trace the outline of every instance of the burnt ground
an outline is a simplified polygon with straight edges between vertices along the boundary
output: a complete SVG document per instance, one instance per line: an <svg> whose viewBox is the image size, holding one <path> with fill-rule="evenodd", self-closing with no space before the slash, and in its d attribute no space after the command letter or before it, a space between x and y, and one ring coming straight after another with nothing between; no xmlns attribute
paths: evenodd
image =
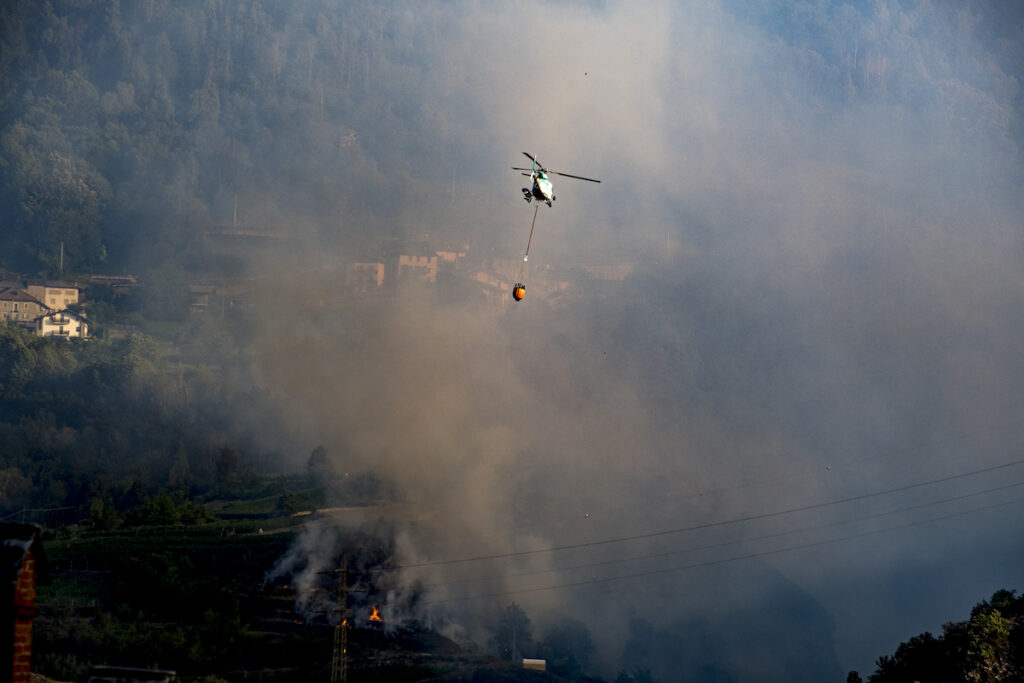
<svg viewBox="0 0 1024 683"><path fill-rule="evenodd" d="M89 667L100 664L176 670L180 681L214 680L236 682L330 681L336 629L329 622L334 615L302 616L296 611L296 596L290 585L266 582L264 574L289 547L291 534L233 534L210 528L133 531L91 535L49 544L51 582L42 587L36 603L41 610L34 624L33 671L59 681L86 681ZM486 654L470 650L418 623L369 626L365 621L348 631L348 681L391 681L395 682L442 681L482 683L512 681L562 681L555 674L525 670ZM334 594L329 575L320 590Z"/></svg>

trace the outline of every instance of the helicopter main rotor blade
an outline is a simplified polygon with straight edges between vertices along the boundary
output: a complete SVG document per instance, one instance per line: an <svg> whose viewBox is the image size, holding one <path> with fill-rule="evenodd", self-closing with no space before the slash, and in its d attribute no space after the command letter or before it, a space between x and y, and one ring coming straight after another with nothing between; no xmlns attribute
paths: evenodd
<svg viewBox="0 0 1024 683"><path fill-rule="evenodd" d="M601 181L596 179L589 178L576 175L570 174L554 171L548 171L549 173L553 173L561 176L593 182L597 183L601 183Z"/></svg>
<svg viewBox="0 0 1024 683"><path fill-rule="evenodd" d="M547 169L531 154L527 152L522 153L529 158L534 164L534 168L530 170L538 170L542 171L547 172Z"/></svg>
<svg viewBox="0 0 1024 683"><path fill-rule="evenodd" d="M513 171L514 170L524 171L528 171L532 172L534 170L529 168L511 167Z"/></svg>

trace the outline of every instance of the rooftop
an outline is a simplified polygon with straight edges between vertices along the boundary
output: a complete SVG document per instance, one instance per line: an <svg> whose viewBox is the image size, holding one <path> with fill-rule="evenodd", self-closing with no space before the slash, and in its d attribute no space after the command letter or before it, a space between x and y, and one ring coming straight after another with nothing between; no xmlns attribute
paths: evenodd
<svg viewBox="0 0 1024 683"><path fill-rule="evenodd" d="M13 287L0 292L0 300L18 302L35 303L45 307L45 304L29 294L24 290Z"/></svg>

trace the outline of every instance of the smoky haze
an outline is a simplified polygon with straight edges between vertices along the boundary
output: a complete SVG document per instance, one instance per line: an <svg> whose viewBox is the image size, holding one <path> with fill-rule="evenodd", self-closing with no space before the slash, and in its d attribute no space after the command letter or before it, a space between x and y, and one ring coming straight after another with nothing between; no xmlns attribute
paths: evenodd
<svg viewBox="0 0 1024 683"><path fill-rule="evenodd" d="M231 348L225 375L176 376L159 402L205 418L193 455L229 436L264 469L299 468L323 445L343 496L359 481L389 504L311 522L293 549L268 571L305 587L298 609L324 613L330 594L310 590L344 553L368 573L388 623L414 617L484 648L507 604L521 604L541 637L547 627L579 619L595 638L588 672L605 678L647 667L656 680L841 680L851 668L866 676L899 642L961 617L997 589L1024 589L1020 445L1024 433L1022 80L1024 16L1020 3L979 0L548 2L339 3L332 0L96 3L14 3L1 21L0 162L3 267L31 273L130 271L151 288L146 313L179 324L188 313L187 284L208 275L254 290L252 328L228 316L218 323L246 348ZM457 274L436 286L406 284L359 297L345 291L348 264L381 259L408 245L469 248ZM540 207L519 305L478 298L476 272L495 274L493 258L520 264L535 206L522 202L524 151L554 170L599 179L600 185L554 175L556 204ZM623 282L599 281L580 265L627 263L634 269ZM560 267L572 285L563 297L547 296L545 274ZM152 423L197 433L197 422L154 410ZM215 335L190 354L220 359ZM134 441L122 447L132 469L144 468ZM179 437L146 448L162 459Z"/></svg>
<svg viewBox="0 0 1024 683"><path fill-rule="evenodd" d="M410 289L343 322L268 321L258 339L256 364L313 443L326 443L339 470L370 468L397 486L406 507L393 539L397 569L381 578L391 615L431 619L464 639L486 645L485 625L510 601L523 606L538 628L570 615L585 622L598 644L593 674L648 666L658 679L717 674L737 680L841 679L850 668L869 674L876 658L916 633L936 629L1000 587L1021 588L1023 559L1019 449L1024 393L1020 74L1023 15L1001 3L579 3L424 6L408 10L427 81L421 111L435 112L448 157L421 161L436 172L436 202L397 210L402 235L452 235L507 259L521 255L533 210L518 197L524 149L553 169L603 180L601 186L555 177L557 203L540 209L529 268L562 262L636 262L632 277L555 308L535 299L496 310Z"/></svg>
<svg viewBox="0 0 1024 683"><path fill-rule="evenodd" d="M229 421L223 388L197 384L196 413L215 403L211 432L241 424L259 457L296 470L322 445L340 490L371 481L384 504L315 520L268 575L294 577L304 612L329 613L330 594L312 589L346 555L390 624L415 618L484 649L509 603L523 607L539 640L546 628L578 619L595 639L587 672L607 678L647 667L656 680L840 680L853 668L865 675L903 640L957 618L998 589L1024 589L1020 445L1024 429L1024 243L1022 83L1024 12L1018 3L987 1L552 2L390 4L247 0L228 3L25 3L11 11L0 78L0 131L4 267L31 272L122 270L155 284L149 311L175 306L187 317L186 284L200 274L233 278L254 291L252 329L224 322L246 346L231 358L232 382L253 384L252 400ZM394 283L363 297L344 291L349 264L380 259L409 244L467 249L459 271L438 284ZM524 150L553 170L602 180L599 185L554 175L556 204L539 208L519 305L478 297L477 272L495 274L494 259L521 264L535 206L522 200ZM599 263L632 266L624 281L601 281L583 268ZM563 296L548 296L543 279L560 268L572 284Z"/></svg>

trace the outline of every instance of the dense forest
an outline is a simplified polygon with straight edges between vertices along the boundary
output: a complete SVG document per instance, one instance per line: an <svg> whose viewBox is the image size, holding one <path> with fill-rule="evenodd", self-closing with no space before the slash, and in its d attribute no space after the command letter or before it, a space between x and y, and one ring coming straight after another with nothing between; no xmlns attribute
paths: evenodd
<svg viewBox="0 0 1024 683"><path fill-rule="evenodd" d="M317 237L332 242L392 227L396 216L387 209L401 205L409 192L423 192L417 203L429 203L431 167L409 167L429 160L450 141L437 136L435 116L427 112L429 79L409 55L424 27L409 32L410 17L401 9L366 3L239 3L216 0L200 3L70 2L11 2L0 8L0 211L7 225L2 238L7 269L57 276L63 243L63 273L208 267L197 239L213 226L236 223L286 234L316 218Z"/></svg>
<svg viewBox="0 0 1024 683"><path fill-rule="evenodd" d="M401 9L383 3L337 3L321 0L298 3L206 1L189 3L13 0L0 8L0 210L7 226L0 238L5 268L32 274L158 271L165 279L182 268L226 270L233 264L210 260L202 238L218 226L238 225L306 239L334 248L361 248L383 235L401 234L423 218L443 216L456 170L460 178L495 173L464 150L489 150L495 132L480 127L479 103L466 96L482 85L469 76L469 66L444 57L444 71L430 67L448 22L444 8ZM811 109L824 116L839 103L896 103L905 96L920 110L934 109L986 145L992 137L1019 135L1020 119L1005 112L995 97L1013 85L1003 77L994 93L986 93L985 79L1018 69L1021 43L1013 37L1013 11L998 5L985 10L1008 18L995 23L987 59L974 59L963 42L971 31L943 38L963 54L957 62L934 59L909 27L890 38L879 34L869 9L844 3L725 3L738 21L761 23L768 39L792 46L792 54L780 54L816 92ZM896 70L877 57L858 70L857 58L890 48L906 63ZM791 82L772 95L778 106L794 106ZM450 228L439 218L422 227L437 236ZM924 22L917 9L905 12L907 25ZM935 164L957 166L954 158L938 158ZM960 174L978 171L966 164Z"/></svg>
<svg viewBox="0 0 1024 683"><path fill-rule="evenodd" d="M131 333L117 339L71 346L36 338L12 327L3 329L0 379L1 509L69 508L79 515L96 499L115 502L122 516L138 504L139 486L148 491L208 492L261 463L275 462L289 442L282 421L253 379L244 347L248 321L187 321L189 279L198 275L240 275L245 263L209 248L209 232L237 227L330 244L373 244L396 229L394 210L405 201L384 201L388 195L433 190L408 179L431 176L427 168L412 168L447 142L416 127L437 122L416 113L429 102L422 67L410 61L415 33L404 11L371 4L303 3L126 3L71 0L67 2L12 2L0 7L0 198L2 267L35 276L72 278L89 273L143 273L142 284L129 298L115 298L101 286L88 289L84 306L94 324L127 323ZM167 320L163 329L146 323Z"/></svg>
<svg viewBox="0 0 1024 683"><path fill-rule="evenodd" d="M187 502L196 494L238 485L268 451L265 438L274 431L275 420L265 397L241 380L238 363L211 365L211 356L202 349L202 333L194 336L185 331L181 347L159 341L140 332L109 341L95 340L86 344L69 344L60 339L40 338L17 327L0 326L0 493L0 507L6 515L24 509L60 509L48 518L32 514L29 521L74 523L93 514L142 515L142 506L155 495L177 496ZM199 362L189 353L203 353Z"/></svg>

